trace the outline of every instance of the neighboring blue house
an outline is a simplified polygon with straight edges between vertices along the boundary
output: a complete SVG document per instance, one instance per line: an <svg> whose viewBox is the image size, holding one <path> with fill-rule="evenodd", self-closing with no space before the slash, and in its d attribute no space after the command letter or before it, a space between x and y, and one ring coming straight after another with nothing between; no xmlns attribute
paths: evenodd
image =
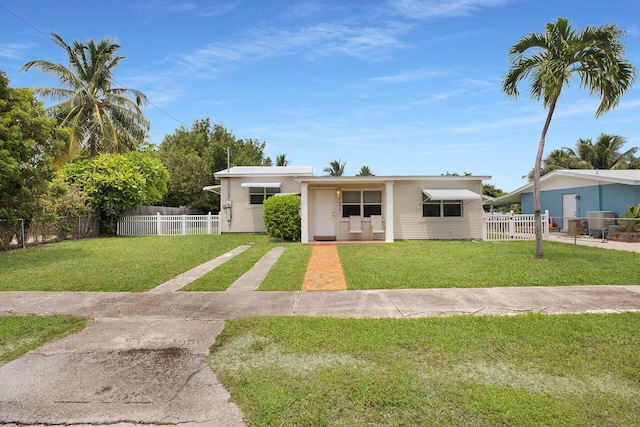
<svg viewBox="0 0 640 427"><path fill-rule="evenodd" d="M555 223L564 230L567 230L568 219L575 218L587 218L587 212L594 211L613 211L616 218L627 211L627 206L640 204L640 170L557 170L543 176L540 181L541 195L541 212L548 210ZM522 213L534 214L533 201L533 182L528 184L510 193L496 199L495 204L521 204Z"/></svg>

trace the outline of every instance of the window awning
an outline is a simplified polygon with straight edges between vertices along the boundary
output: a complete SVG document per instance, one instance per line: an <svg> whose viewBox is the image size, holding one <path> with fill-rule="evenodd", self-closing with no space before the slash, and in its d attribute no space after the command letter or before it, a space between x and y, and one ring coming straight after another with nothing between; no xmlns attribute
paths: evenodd
<svg viewBox="0 0 640 427"><path fill-rule="evenodd" d="M462 200L466 201L471 200L481 200L481 195L467 189L422 189L423 194L427 197L428 200Z"/></svg>
<svg viewBox="0 0 640 427"><path fill-rule="evenodd" d="M207 186L203 187L202 191L208 191L212 192L216 194L220 194L220 191L221 185L214 185L210 186Z"/></svg>
<svg viewBox="0 0 640 427"><path fill-rule="evenodd" d="M281 186L281 182L268 182L266 183L241 183L241 187L244 188L280 188Z"/></svg>

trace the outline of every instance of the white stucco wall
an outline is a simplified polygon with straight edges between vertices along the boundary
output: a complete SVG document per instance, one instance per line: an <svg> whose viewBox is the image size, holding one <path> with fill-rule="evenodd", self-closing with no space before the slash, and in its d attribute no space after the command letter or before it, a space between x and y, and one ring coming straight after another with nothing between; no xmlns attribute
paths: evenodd
<svg viewBox="0 0 640 427"><path fill-rule="evenodd" d="M243 182L260 183L272 183L281 182L280 193L300 193L300 183L296 181L293 176L253 176L251 177L243 177L221 178L221 211L222 233L265 233L263 217L263 205L250 205L249 188L240 187ZM227 197L228 192L227 188L228 184L228 179L231 179L230 191L232 206L232 219L230 225L227 220L226 211L224 207Z"/></svg>

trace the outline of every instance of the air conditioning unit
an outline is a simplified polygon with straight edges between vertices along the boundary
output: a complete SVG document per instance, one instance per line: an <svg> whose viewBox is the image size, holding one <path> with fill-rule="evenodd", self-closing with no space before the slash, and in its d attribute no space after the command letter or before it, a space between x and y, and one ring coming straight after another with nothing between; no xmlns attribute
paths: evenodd
<svg viewBox="0 0 640 427"><path fill-rule="evenodd" d="M615 225L615 213L612 211L587 211L587 215L588 227L590 232L595 231L604 231L608 230L609 226Z"/></svg>

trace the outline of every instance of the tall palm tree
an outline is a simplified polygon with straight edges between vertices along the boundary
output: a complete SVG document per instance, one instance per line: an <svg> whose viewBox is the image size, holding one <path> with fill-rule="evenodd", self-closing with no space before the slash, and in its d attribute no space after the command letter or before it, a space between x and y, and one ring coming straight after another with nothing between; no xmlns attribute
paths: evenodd
<svg viewBox="0 0 640 427"><path fill-rule="evenodd" d="M49 108L48 112L58 119L60 126L72 128L72 135L64 151L62 162L72 159L78 155L82 147L88 146L90 158L100 150L107 152L124 152L136 149L143 140L149 128L149 122L144 116L141 109L147 102L146 96L137 90L113 87L112 71L125 56L115 56L120 47L113 39L106 37L97 43L91 39L85 44L75 40L70 47L58 34L52 34L53 39L68 55L69 67L59 64L42 60L31 61L25 64L21 71L27 71L33 67L39 68L44 73L55 75L60 82L61 88L43 87L33 88L34 92L47 98L61 102Z"/></svg>
<svg viewBox="0 0 640 427"><path fill-rule="evenodd" d="M330 176L342 176L344 173L346 162L342 163L341 162L340 160L335 160L329 163L329 167L325 167L322 171Z"/></svg>
<svg viewBox="0 0 640 427"><path fill-rule="evenodd" d="M372 172L368 165L367 167L366 165L364 166L362 166L360 170L356 175L357 176L376 176Z"/></svg>
<svg viewBox="0 0 640 427"><path fill-rule="evenodd" d="M276 166L288 166L290 162L290 161L286 159L286 155L287 154L284 153L276 155Z"/></svg>
<svg viewBox="0 0 640 427"><path fill-rule="evenodd" d="M578 139L575 149L564 147L568 155L575 158L582 169L625 169L629 168L631 162L635 159L634 156L638 148L634 147L622 152L622 147L627 141L625 137L601 133L594 144L591 139Z"/></svg>
<svg viewBox="0 0 640 427"><path fill-rule="evenodd" d="M502 83L502 91L514 99L519 97L518 84L524 80L530 80L530 94L533 99L542 101L544 107L548 109L539 144L534 167L534 204L536 247L536 259L543 259L542 241L540 193L540 182L541 164L546 135L562 89L577 76L582 87L600 96L601 101L596 111L596 118L616 107L622 96L632 85L636 76L636 70L624 57L624 45L619 39L626 33L614 25L606 25L599 27L587 27L579 31L573 31L566 18L558 18L556 22L546 24L544 33L532 33L520 39L509 51L510 68Z"/></svg>

